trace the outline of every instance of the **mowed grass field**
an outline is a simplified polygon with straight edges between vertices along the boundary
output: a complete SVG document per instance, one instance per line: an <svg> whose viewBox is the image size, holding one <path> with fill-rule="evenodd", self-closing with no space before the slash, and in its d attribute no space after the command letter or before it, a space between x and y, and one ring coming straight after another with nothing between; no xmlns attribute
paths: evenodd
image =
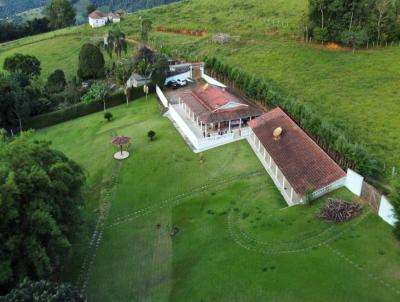
<svg viewBox="0 0 400 302"><path fill-rule="evenodd" d="M83 166L88 177L85 195L87 199L84 212L94 229L103 235L96 237L96 244L91 245L91 228L87 229L79 243L74 245L71 257L65 264L63 279L83 287L90 301L324 301L396 301L400 296L400 244L393 236L390 227L366 208L356 220L339 225L328 224L317 218L318 210L329 196L317 201L313 206L298 206L289 209L245 140L195 155L185 143L168 118L162 116L160 108L153 96L148 100L142 99L110 109L115 118L112 122L105 122L100 112L35 132L32 139L45 139L53 141L53 147L64 152ZM129 149L132 157L122 162L113 161L112 155L117 149L109 143L114 135L127 135L133 139ZM352 196L347 190L340 190L329 195L351 200ZM150 130L157 132L156 141L149 141L146 134ZM101 226L96 229L96 218L100 218ZM82 267L82 263L93 263Z"/></svg>

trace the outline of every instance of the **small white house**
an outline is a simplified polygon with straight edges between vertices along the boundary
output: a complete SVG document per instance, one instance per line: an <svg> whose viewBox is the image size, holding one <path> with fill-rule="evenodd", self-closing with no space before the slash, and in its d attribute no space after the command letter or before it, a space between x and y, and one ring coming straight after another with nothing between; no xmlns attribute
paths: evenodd
<svg viewBox="0 0 400 302"><path fill-rule="evenodd" d="M109 13L108 16L108 20L113 23L120 23L121 19L120 15L116 13Z"/></svg>
<svg viewBox="0 0 400 302"><path fill-rule="evenodd" d="M146 78L138 74L134 74L128 79L127 84L127 85L129 88L133 87L137 88L138 87L144 86L144 85L149 83L152 81L148 78Z"/></svg>
<svg viewBox="0 0 400 302"><path fill-rule="evenodd" d="M89 22L89 24L92 28L96 28L105 26L109 19L109 17L100 11L97 11L97 10L88 15Z"/></svg>

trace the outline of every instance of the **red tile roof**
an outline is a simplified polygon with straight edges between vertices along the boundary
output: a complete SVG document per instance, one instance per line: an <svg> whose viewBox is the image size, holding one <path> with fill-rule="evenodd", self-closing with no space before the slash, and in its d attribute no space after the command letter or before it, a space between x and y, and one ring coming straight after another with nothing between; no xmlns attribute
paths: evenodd
<svg viewBox="0 0 400 302"><path fill-rule="evenodd" d="M344 177L346 173L304 132L281 108L277 108L269 112L248 123L260 141L284 175L293 188L298 194L303 195L307 189L311 189L316 190L321 189L338 180ZM273 131L279 127L283 129L282 135L277 140L273 138Z"/></svg>
<svg viewBox="0 0 400 302"><path fill-rule="evenodd" d="M260 116L263 112L256 106L247 102L228 88L222 88L210 85L206 86L198 87L189 92L182 93L180 96L181 100L196 114L203 123L214 123L247 118ZM223 108L220 107L230 104L235 103L235 106L230 106Z"/></svg>
<svg viewBox="0 0 400 302"><path fill-rule="evenodd" d="M95 11L90 14L89 15L90 18L93 19L100 19L108 17L103 13L100 11L97 10Z"/></svg>

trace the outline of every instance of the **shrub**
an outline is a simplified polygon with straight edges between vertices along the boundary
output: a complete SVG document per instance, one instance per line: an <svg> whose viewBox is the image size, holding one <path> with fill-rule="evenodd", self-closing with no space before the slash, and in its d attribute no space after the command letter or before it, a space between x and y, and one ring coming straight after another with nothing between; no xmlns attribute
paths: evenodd
<svg viewBox="0 0 400 302"><path fill-rule="evenodd" d="M43 280L36 282L29 281L26 279L21 283L8 294L4 297L0 297L0 301L18 302L21 301L48 301L59 302L63 301L76 302L83 302L87 299L75 288L68 284L62 284L51 283Z"/></svg>
<svg viewBox="0 0 400 302"><path fill-rule="evenodd" d="M156 133L152 130L150 130L147 135L151 142L152 141L153 141L155 137Z"/></svg>
<svg viewBox="0 0 400 302"><path fill-rule="evenodd" d="M104 117L109 123L111 121L113 117L112 113L107 111L107 112L104 113Z"/></svg>

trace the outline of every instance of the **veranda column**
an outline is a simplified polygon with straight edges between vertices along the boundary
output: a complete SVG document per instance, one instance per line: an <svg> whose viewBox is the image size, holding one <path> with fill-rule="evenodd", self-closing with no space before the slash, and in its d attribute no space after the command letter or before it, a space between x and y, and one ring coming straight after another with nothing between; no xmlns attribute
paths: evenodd
<svg viewBox="0 0 400 302"><path fill-rule="evenodd" d="M285 182L285 177L283 175L283 182L282 187L284 190Z"/></svg>
<svg viewBox="0 0 400 302"><path fill-rule="evenodd" d="M231 132L231 120L229 120L229 132Z"/></svg>
<svg viewBox="0 0 400 302"><path fill-rule="evenodd" d="M293 187L291 187L290 201L292 202L293 198Z"/></svg>
<svg viewBox="0 0 400 302"><path fill-rule="evenodd" d="M263 155L264 161L266 158L266 150L264 147Z"/></svg>
<svg viewBox="0 0 400 302"><path fill-rule="evenodd" d="M278 172L278 168L276 164L275 178L276 177L277 179Z"/></svg>
<svg viewBox="0 0 400 302"><path fill-rule="evenodd" d="M272 162L272 156L270 156L269 164L269 168L271 168Z"/></svg>
<svg viewBox="0 0 400 302"><path fill-rule="evenodd" d="M242 119L240 119L239 126L239 134L241 137L241 129Z"/></svg>

